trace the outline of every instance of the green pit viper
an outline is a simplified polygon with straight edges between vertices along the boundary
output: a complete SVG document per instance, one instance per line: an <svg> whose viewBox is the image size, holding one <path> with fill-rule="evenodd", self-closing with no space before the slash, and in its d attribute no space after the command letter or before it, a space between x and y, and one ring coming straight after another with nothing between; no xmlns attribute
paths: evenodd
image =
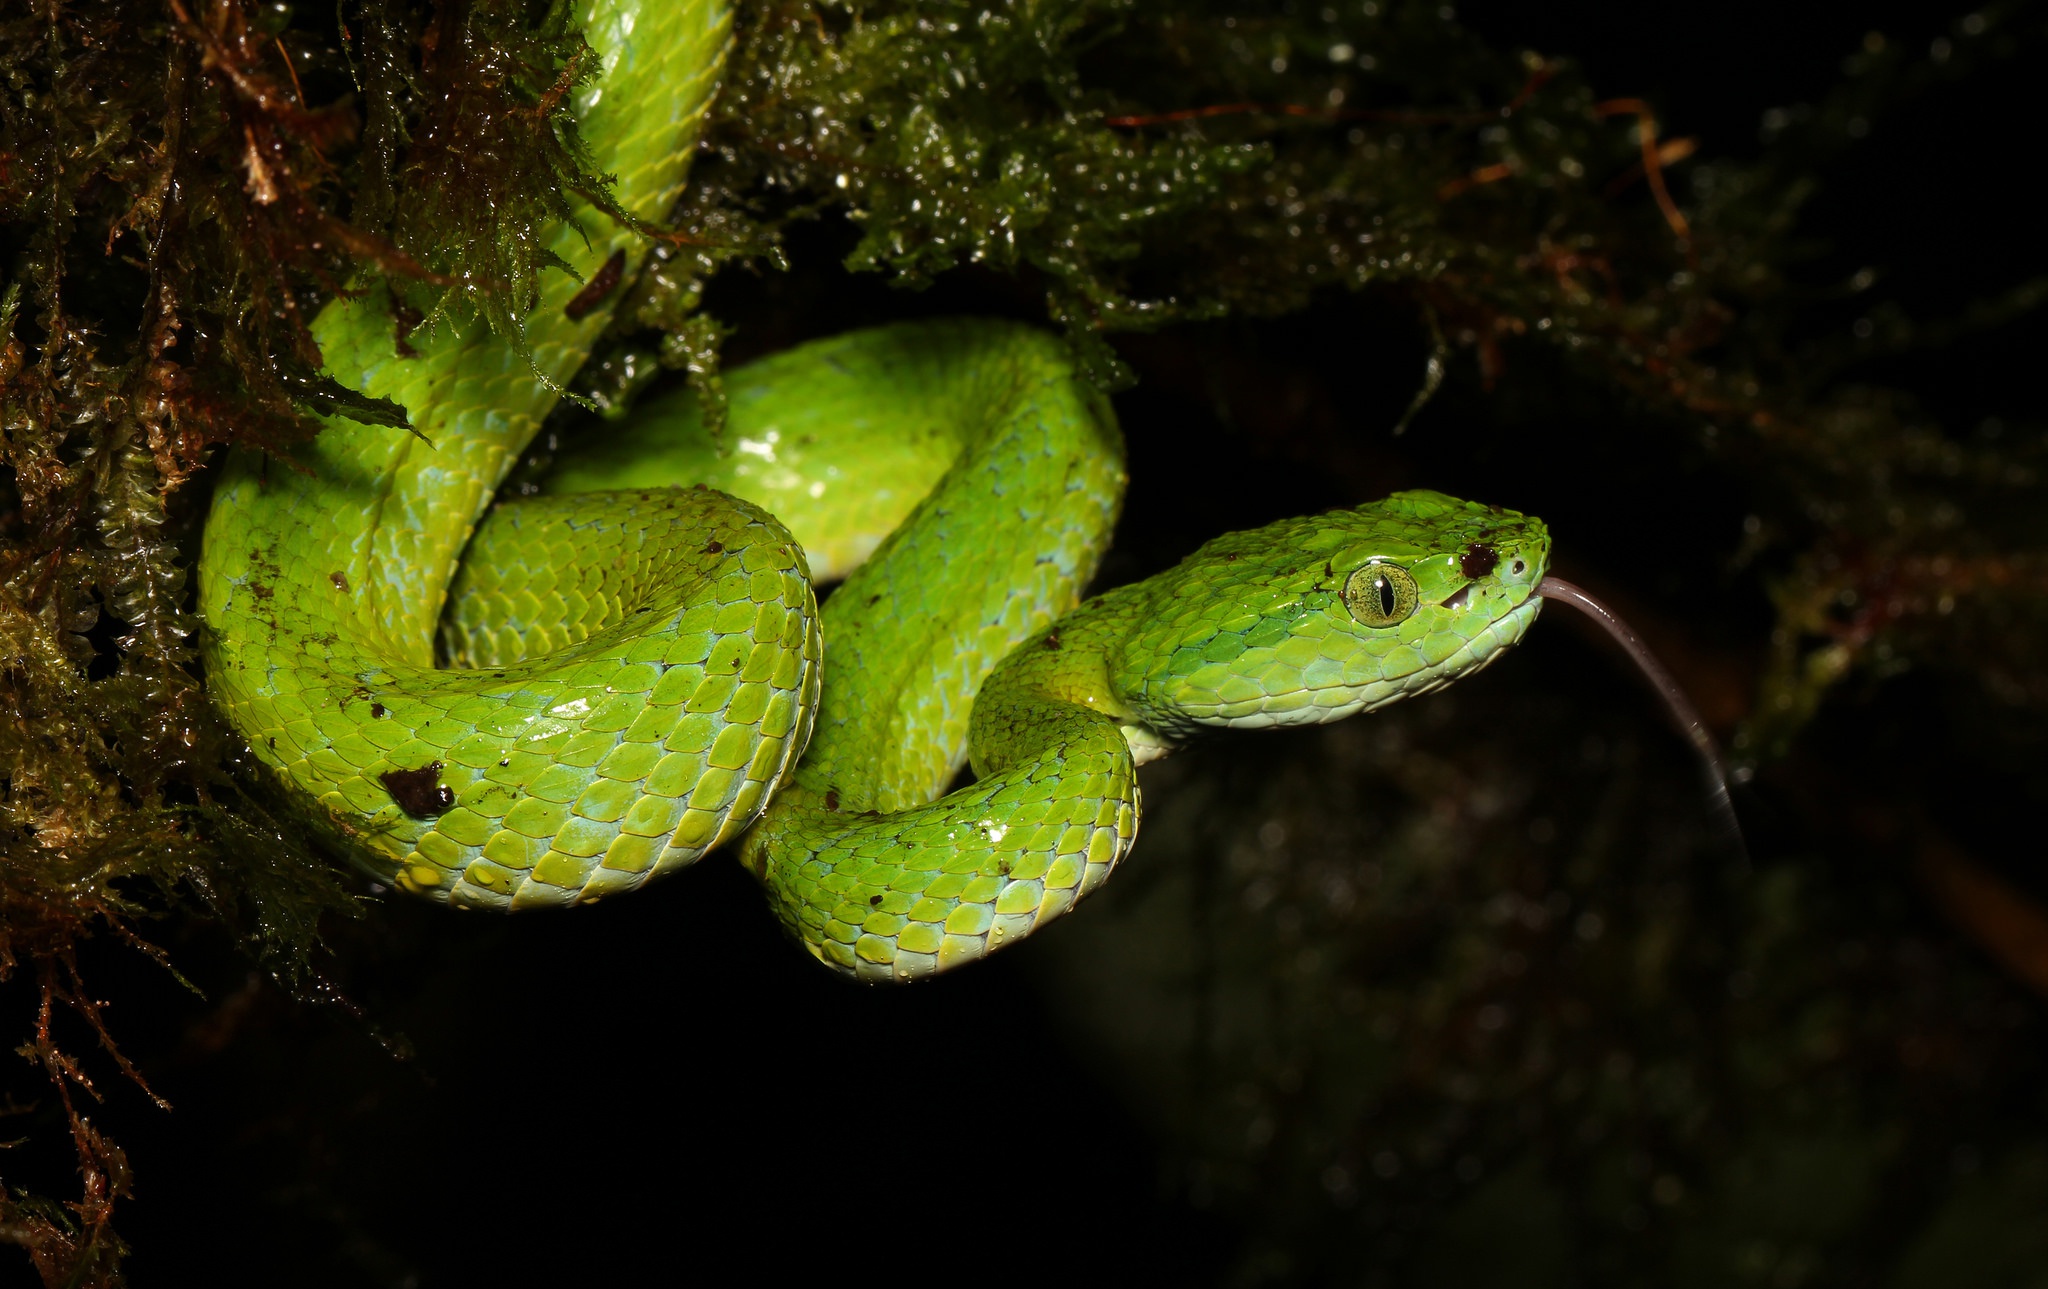
<svg viewBox="0 0 2048 1289"><path fill-rule="evenodd" d="M1534 621L1550 549L1544 525L1520 514L1422 491L1215 539L1173 570L1080 603L1118 514L1124 480L1121 440L1107 401L1078 375L1060 341L1024 326L986 321L903 325L827 339L729 373L729 427L707 434L688 391L657 401L552 475L546 496L498 501L498 488L606 324L606 310L567 307L615 253L636 264L645 239L586 207L549 244L573 272L549 275L526 326L530 360L475 321L401 339L380 289L333 300L313 327L332 376L406 408L415 434L333 418L290 465L239 449L226 462L207 523L198 579L210 693L266 768L349 853L384 883L461 908L515 909L596 902L734 842L787 928L825 964L864 980L913 980L983 956L1057 917L1104 880L1131 846L1140 819L1136 767L1207 727L1267 727L1330 721L1437 688L1498 658ZM579 20L604 69L577 102L582 138L627 210L655 222L672 208L729 46L729 11L711 0L584 0ZM812 583L844 579L820 612ZM970 755L975 779L944 794Z"/></svg>

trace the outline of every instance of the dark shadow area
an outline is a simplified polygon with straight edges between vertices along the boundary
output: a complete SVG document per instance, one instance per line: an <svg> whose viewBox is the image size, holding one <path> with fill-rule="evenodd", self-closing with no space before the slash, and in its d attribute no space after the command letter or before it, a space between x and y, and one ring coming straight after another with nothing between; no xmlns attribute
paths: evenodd
<svg viewBox="0 0 2048 1289"><path fill-rule="evenodd" d="M1124 873L1076 915L994 962L900 992L845 985L781 935L750 879L725 857L601 909L498 920L387 900L333 933L323 969L361 1015L293 1000L215 931L189 929L165 946L203 998L124 947L98 942L85 965L120 1040L172 1114L108 1075L93 1119L122 1142L139 1180L119 1219L135 1284L374 1286L724 1283L736 1278L1221 1285L2039 1286L2048 1283L2048 1035L2044 997L2001 963L1942 892L1946 846L2019 892L2048 897L2037 841L2012 845L2046 806L2041 742L1988 736L1970 660L1862 680L1832 697L1795 751L1740 792L1749 855L1716 838L1688 751L1629 672L1554 612L1513 657L1452 691L1330 729L1218 737L1145 772L1147 827ZM1151 575L1221 532L1421 486L1542 514L1557 537L1557 570L1619 604L1725 736L1755 699L1779 566L1732 559L1754 521L1740 464L1644 429L1644 409L1575 375L1555 349L1510 339L1493 382L1458 348L1443 391L1396 437L1432 348L1409 297L1327 293L1305 312L1114 337L1137 383L1117 395L1133 480L1104 585ZM1866 145L1821 169L1800 281L1817 301L1801 325L1850 333L1863 316L1840 284L1869 266L1916 315L1942 318L2048 267L2022 186L2040 68L2012 62L1870 121ZM1493 43L1579 59L1603 94L1644 97L1704 154L1753 156L1767 111L1818 99L1871 31L1924 48L1964 15L1961 6L1743 4L1687 15L1580 1L1460 4L1458 17ZM815 336L912 315L1042 316L1039 284L963 269L914 294L840 268L854 235L831 221L798 229L787 274L729 270L708 288L733 365ZM2041 416L2039 319L1850 373L1906 389L1962 435ZM13 1169L64 1176L62 1120L45 1104Z"/></svg>

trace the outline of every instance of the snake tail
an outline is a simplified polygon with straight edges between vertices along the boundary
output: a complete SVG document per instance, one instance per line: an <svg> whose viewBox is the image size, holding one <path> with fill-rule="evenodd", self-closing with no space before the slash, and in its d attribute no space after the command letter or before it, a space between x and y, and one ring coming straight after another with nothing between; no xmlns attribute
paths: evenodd
<svg viewBox="0 0 2048 1289"><path fill-rule="evenodd" d="M620 697L635 687L686 709L728 694L770 720L781 698L815 688L816 627L799 555L744 514L744 600L720 604L718 614L750 617L754 644L772 640L788 653L763 663L749 650L734 678L727 655L696 657L702 625L671 596L637 600L631 621L588 636L557 666L534 660L491 671L437 669L434 638L456 562L502 479L606 324L610 310L567 307L615 253L636 265L645 239L585 205L546 244L570 272L543 275L538 306L525 322L530 361L478 320L443 319L402 339L386 292L376 288L329 302L311 327L330 375L369 394L401 403L418 435L335 418L288 464L245 449L228 458L209 514L198 578L210 692L257 757L357 860L384 881L466 907L569 902L633 885L649 872L684 861L741 825L762 799L754 778L801 748L802 723L759 725L746 755L721 743L696 754L709 774L687 796L715 819L689 818L661 849L618 840L642 824L619 790L602 786L562 801L546 766L585 763L610 785L671 773L617 749L633 721ZM596 167L615 176L617 201L641 220L663 220L678 193L729 44L730 12L723 3L586 0L577 17L604 70L576 102L581 134Z"/></svg>

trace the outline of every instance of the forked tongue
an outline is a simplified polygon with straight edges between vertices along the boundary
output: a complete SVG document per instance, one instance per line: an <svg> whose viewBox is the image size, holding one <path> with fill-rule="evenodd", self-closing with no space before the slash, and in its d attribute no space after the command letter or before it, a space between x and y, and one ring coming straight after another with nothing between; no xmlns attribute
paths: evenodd
<svg viewBox="0 0 2048 1289"><path fill-rule="evenodd" d="M1704 764L1715 812L1739 847L1744 845L1741 828L1730 797L1727 774L1717 744L1682 687L1633 629L1603 603L1576 585L1553 576L1545 576L1534 593L1544 599L1565 604L1588 616L1622 648L1648 683L1656 691L1676 725L1697 750Z"/></svg>

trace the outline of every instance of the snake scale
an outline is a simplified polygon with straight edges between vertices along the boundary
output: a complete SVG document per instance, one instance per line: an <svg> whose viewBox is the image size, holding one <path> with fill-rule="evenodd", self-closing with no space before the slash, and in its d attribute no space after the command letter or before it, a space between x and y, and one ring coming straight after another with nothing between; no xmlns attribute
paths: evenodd
<svg viewBox="0 0 2048 1289"><path fill-rule="evenodd" d="M826 965L865 980L912 980L982 956L1055 918L1107 877L1138 831L1137 766L1206 727L1266 727L1333 720L1436 688L1497 658L1535 619L1550 543L1540 521L1422 491L1218 538L1165 574L1079 602L1116 523L1124 481L1121 439L1107 401L1079 376L1059 340L993 320L897 325L816 342L732 372L725 434L708 434L687 391L654 401L554 473L545 496L497 502L497 489L607 322L606 311L564 308L615 252L637 265L642 238L585 206L549 243L572 272L550 275L526 324L531 360L475 322L442 324L402 345L382 290L335 299L313 324L330 375L405 407L418 435L334 418L289 465L240 449L226 462L206 528L199 583L211 694L306 816L384 883L461 908L515 909L596 901L733 843L787 928ZM672 208L730 41L727 7L711 0L584 0L578 19L604 70L577 100L581 136L627 210L655 222ZM813 583L840 582L821 610ZM971 758L973 781L945 793Z"/></svg>

